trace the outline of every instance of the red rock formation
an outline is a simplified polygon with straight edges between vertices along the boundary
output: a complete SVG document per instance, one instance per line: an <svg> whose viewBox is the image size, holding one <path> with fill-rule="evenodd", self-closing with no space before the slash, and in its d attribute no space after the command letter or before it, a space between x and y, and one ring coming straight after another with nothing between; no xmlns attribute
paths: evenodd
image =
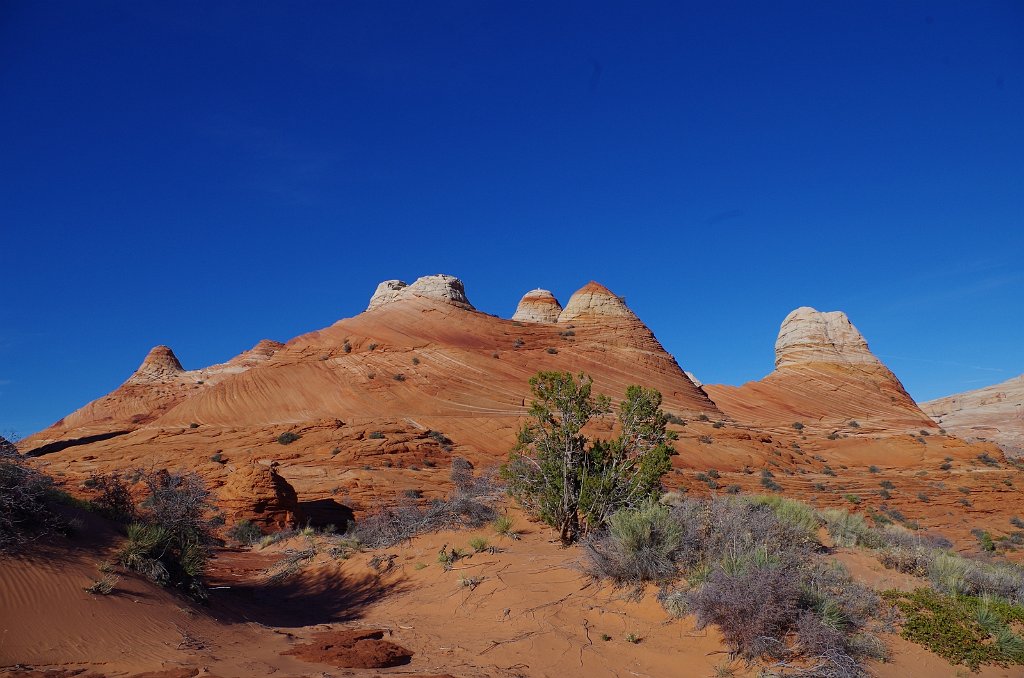
<svg viewBox="0 0 1024 678"><path fill-rule="evenodd" d="M231 473L224 484L218 491L218 505L224 512L230 525L241 520L250 520L266 531L277 531L296 526L301 518L297 492L277 471L277 464L258 462L240 466Z"/></svg>
<svg viewBox="0 0 1024 678"><path fill-rule="evenodd" d="M803 306L789 314L782 324L775 347L777 368L764 379L739 386L705 385L705 390L721 409L737 421L763 427L787 427L798 421L807 426L847 431L904 432L936 428L908 394L896 376L871 353L863 337L842 312L823 313ZM851 428L850 421L858 422Z"/></svg>

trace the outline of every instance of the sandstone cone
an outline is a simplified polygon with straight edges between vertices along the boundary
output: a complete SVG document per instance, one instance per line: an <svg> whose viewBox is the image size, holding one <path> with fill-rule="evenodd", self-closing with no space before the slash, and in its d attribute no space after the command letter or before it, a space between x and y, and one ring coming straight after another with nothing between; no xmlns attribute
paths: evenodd
<svg viewBox="0 0 1024 678"><path fill-rule="evenodd" d="M527 293L520 301L512 318L512 321L538 323L552 323L557 322L562 309L561 305L550 291L538 288Z"/></svg>
<svg viewBox="0 0 1024 678"><path fill-rule="evenodd" d="M171 380L181 375L185 371L178 359L170 348L162 344L151 349L140 366L128 380L128 383L140 384Z"/></svg>
<svg viewBox="0 0 1024 678"><path fill-rule="evenodd" d="M636 317L621 298L615 295L605 287L592 281L573 294L559 316L558 322L563 323L584 320L597 320L611 318L622 318L635 319Z"/></svg>

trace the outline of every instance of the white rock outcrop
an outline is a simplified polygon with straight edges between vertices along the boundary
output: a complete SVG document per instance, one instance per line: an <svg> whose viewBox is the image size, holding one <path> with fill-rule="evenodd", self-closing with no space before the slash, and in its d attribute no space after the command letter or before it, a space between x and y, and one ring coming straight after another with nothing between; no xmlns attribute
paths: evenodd
<svg viewBox="0 0 1024 678"><path fill-rule="evenodd" d="M453 276L442 274L420 277L413 283L409 285L399 280L390 280L380 283L370 301L367 310L372 310L393 302L416 296L438 300L451 305L470 310L474 310L465 293L464 285L461 280Z"/></svg>
<svg viewBox="0 0 1024 678"><path fill-rule="evenodd" d="M380 282L371 298L366 310L372 310L380 306L395 300L403 289L408 287L406 282L399 280L388 280Z"/></svg>
<svg viewBox="0 0 1024 678"><path fill-rule="evenodd" d="M820 312L810 307L800 307L791 312L782 323L775 346L775 368L813 363L827 363L848 365L880 363L870 351L864 338L842 311Z"/></svg>
<svg viewBox="0 0 1024 678"><path fill-rule="evenodd" d="M561 305L550 291L538 288L526 293L520 301L512 320L521 322L542 323L556 323L562 310Z"/></svg>

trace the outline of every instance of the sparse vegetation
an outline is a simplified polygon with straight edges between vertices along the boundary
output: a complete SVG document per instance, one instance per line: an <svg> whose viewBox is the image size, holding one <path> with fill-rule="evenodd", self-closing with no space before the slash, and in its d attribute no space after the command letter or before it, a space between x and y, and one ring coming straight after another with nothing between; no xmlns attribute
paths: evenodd
<svg viewBox="0 0 1024 678"><path fill-rule="evenodd" d="M227 536L240 544L244 546L250 546L260 541L263 536L262 532L258 525L247 519L243 519L234 524L227 532Z"/></svg>
<svg viewBox="0 0 1024 678"><path fill-rule="evenodd" d="M374 431L370 433L366 436L370 439L384 439L385 437L384 433L380 431Z"/></svg>
<svg viewBox="0 0 1024 678"><path fill-rule="evenodd" d="M94 580L92 584L84 588L85 592L95 595L109 595L115 590L116 584L120 581L120 577L111 573L107 573L98 579Z"/></svg>
<svg viewBox="0 0 1024 678"><path fill-rule="evenodd" d="M408 500L394 507L386 507L368 516L358 523L355 533L360 542L370 548L381 548L402 542L422 533L461 527L479 527L495 519L497 514L492 505L496 502L498 490L488 476L476 477L467 461L457 458L452 460L452 476L456 489L445 499L434 499L425 506L420 506Z"/></svg>
<svg viewBox="0 0 1024 678"><path fill-rule="evenodd" d="M953 664L963 664L974 670L985 664L1011 665L1024 665L1024 641L1012 628L1024 624L1024 608L989 597L944 594L927 588L919 588L912 592L888 591L883 594L884 598L895 605L903 615L901 636L922 645Z"/></svg>
<svg viewBox="0 0 1024 678"><path fill-rule="evenodd" d="M53 483L49 477L26 465L13 444L0 436L0 552L14 548L34 535L60 528L61 522L49 508L46 501L53 491Z"/></svg>
<svg viewBox="0 0 1024 678"><path fill-rule="evenodd" d="M798 431L802 431L805 427L805 425L801 422L794 422L791 427Z"/></svg>
<svg viewBox="0 0 1024 678"><path fill-rule="evenodd" d="M985 452L977 456L978 461L989 467L999 468L1000 466L999 462L994 458L986 452Z"/></svg>
<svg viewBox="0 0 1024 678"><path fill-rule="evenodd" d="M277 438L277 442L282 445L288 445L300 439L301 436L293 432L289 431L280 434Z"/></svg>

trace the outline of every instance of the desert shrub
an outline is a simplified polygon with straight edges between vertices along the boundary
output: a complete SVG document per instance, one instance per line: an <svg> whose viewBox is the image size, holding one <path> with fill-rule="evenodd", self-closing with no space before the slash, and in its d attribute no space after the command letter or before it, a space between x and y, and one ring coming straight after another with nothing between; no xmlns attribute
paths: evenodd
<svg viewBox="0 0 1024 678"><path fill-rule="evenodd" d="M380 431L372 431L368 436L369 439L384 439L385 437L384 433Z"/></svg>
<svg viewBox="0 0 1024 678"><path fill-rule="evenodd" d="M802 533L802 539L806 541L814 540L819 525L819 521L814 509L802 502L773 495L752 496L751 500L754 504L768 506L779 520L792 526Z"/></svg>
<svg viewBox="0 0 1024 678"><path fill-rule="evenodd" d="M879 473L880 471L879 467L875 465L871 465L868 469L870 473L875 474Z"/></svg>
<svg viewBox="0 0 1024 678"><path fill-rule="evenodd" d="M846 500L856 505L860 504L862 500L858 495L850 493L842 495Z"/></svg>
<svg viewBox="0 0 1024 678"><path fill-rule="evenodd" d="M369 351L373 351L380 346L376 343L370 343L367 347Z"/></svg>
<svg viewBox="0 0 1024 678"><path fill-rule="evenodd" d="M653 501L634 509L623 509L612 515L605 530L591 535L585 542L592 572L599 576L610 578L620 583L637 583L645 581L659 581L668 579L676 574L675 556L682 543L683 529L672 517L668 508Z"/></svg>
<svg viewBox="0 0 1024 678"><path fill-rule="evenodd" d="M880 486L884 489L889 490L895 489L895 484L888 480L884 480L880 482Z"/></svg>
<svg viewBox="0 0 1024 678"><path fill-rule="evenodd" d="M119 552L118 560L126 567L141 573L157 583L181 588L194 598L205 599L203 576L212 538L211 522L206 516L213 508L208 502L209 494L202 479L196 473L176 473L165 470L136 472L145 488L145 498L135 506L136 521L128 525L126 541Z"/></svg>
<svg viewBox="0 0 1024 678"><path fill-rule="evenodd" d="M60 521L47 505L47 499L53 491L53 483L49 477L26 465L14 445L0 436L0 552L13 548L34 536L39 535L60 527Z"/></svg>
<svg viewBox="0 0 1024 678"><path fill-rule="evenodd" d="M300 436L297 434L291 431L280 434L277 438L277 442L282 445L287 445L292 443L300 439Z"/></svg>
<svg viewBox="0 0 1024 678"><path fill-rule="evenodd" d="M469 544L475 553L480 553L484 551L488 548L489 544L488 540L483 537L479 536L473 538L469 540Z"/></svg>
<svg viewBox="0 0 1024 678"><path fill-rule="evenodd" d="M822 470L822 474L832 477L836 477L836 473L829 465L825 465Z"/></svg>
<svg viewBox="0 0 1024 678"><path fill-rule="evenodd" d="M994 552L996 549L995 544L990 534L986 531L979 529L972 529L971 532L973 536L977 539L982 550L989 552Z"/></svg>
<svg viewBox="0 0 1024 678"><path fill-rule="evenodd" d="M991 467L997 468L1000 466L998 461L986 452L985 452L977 456L977 459L984 464Z"/></svg>
<svg viewBox="0 0 1024 678"><path fill-rule="evenodd" d="M741 486L737 484L731 484L725 487L725 491L726 493L735 495L741 493Z"/></svg>
<svg viewBox="0 0 1024 678"><path fill-rule="evenodd" d="M777 563L751 564L745 567L727 569L720 566L713 568L704 583L688 597L688 608L695 614L698 627L703 628L712 624L718 627L733 653L749 659L765 656L780 656L784 647L781 638L790 631L798 614L801 591L793 560Z"/></svg>
<svg viewBox="0 0 1024 678"><path fill-rule="evenodd" d="M227 536L237 542L246 546L250 546L258 542L262 539L263 535L259 526L247 519L243 519L234 524L227 532Z"/></svg>
<svg viewBox="0 0 1024 678"><path fill-rule="evenodd" d="M803 423L799 422L794 422L791 427L798 431L802 431L805 427Z"/></svg>
<svg viewBox="0 0 1024 678"><path fill-rule="evenodd" d="M494 504L497 500L498 489L489 477L473 477L470 466L469 477L461 483L444 499L431 500L426 506L419 506L408 498L395 507L385 507L363 519L356 526L355 535L361 543L371 548L387 547L408 540L421 533L464 527L479 527L494 520L497 516ZM455 464L453 459L453 474Z"/></svg>
<svg viewBox="0 0 1024 678"><path fill-rule="evenodd" d="M392 376L393 380L401 382L405 381L406 379L405 375L400 373L397 373Z"/></svg>
<svg viewBox="0 0 1024 678"><path fill-rule="evenodd" d="M131 493L131 484L126 476L117 471L106 474L92 473L85 483L95 494L90 501L107 516L116 520L129 521L134 520L136 513L135 503Z"/></svg>
<svg viewBox="0 0 1024 678"><path fill-rule="evenodd" d="M924 646L953 664L963 664L975 671L983 664L1014 665L1024 664L1024 641L1012 630L1012 626L1024 623L1024 608L991 598L974 596L944 594L927 588L920 588L911 592L887 591L882 596L897 607L903 616L901 635L906 639Z"/></svg>
<svg viewBox="0 0 1024 678"><path fill-rule="evenodd" d="M423 497L423 493L422 490L410 488L403 491L403 496L412 499L419 499Z"/></svg>
<svg viewBox="0 0 1024 678"><path fill-rule="evenodd" d="M100 579L94 580L92 584L86 587L83 587L86 592L95 595L109 595L114 591L116 585L121 578L115 574L106 573Z"/></svg>
<svg viewBox="0 0 1024 678"><path fill-rule="evenodd" d="M495 533L499 535L512 537L517 534L514 529L514 521L508 516L498 516L492 523L492 527Z"/></svg>
<svg viewBox="0 0 1024 678"><path fill-rule="evenodd" d="M572 543L588 530L601 528L618 510L639 506L661 494L661 477L671 469L670 456L674 452L669 443L676 435L666 429L667 417L661 409L661 394L654 390L630 385L619 407L620 435L612 440L590 440L580 432L590 420L611 411L610 399L602 395L592 396L592 378L582 374L577 377L565 372L540 372L529 380L534 397L529 413L532 420L524 425L502 473L508 484L508 493L524 507L558 530L563 544Z"/></svg>
<svg viewBox="0 0 1024 678"><path fill-rule="evenodd" d="M554 347L550 347L545 350L549 354L557 354L558 350Z"/></svg>
<svg viewBox="0 0 1024 678"><path fill-rule="evenodd" d="M429 430L426 435L434 440L446 451L450 451L453 447L453 441L445 434L439 431Z"/></svg>
<svg viewBox="0 0 1024 678"><path fill-rule="evenodd" d="M877 531L870 527L861 515L853 513L840 509L826 509L819 512L820 516L825 523L829 533L838 545L847 547L856 546L864 546L875 548L885 545L884 539Z"/></svg>

